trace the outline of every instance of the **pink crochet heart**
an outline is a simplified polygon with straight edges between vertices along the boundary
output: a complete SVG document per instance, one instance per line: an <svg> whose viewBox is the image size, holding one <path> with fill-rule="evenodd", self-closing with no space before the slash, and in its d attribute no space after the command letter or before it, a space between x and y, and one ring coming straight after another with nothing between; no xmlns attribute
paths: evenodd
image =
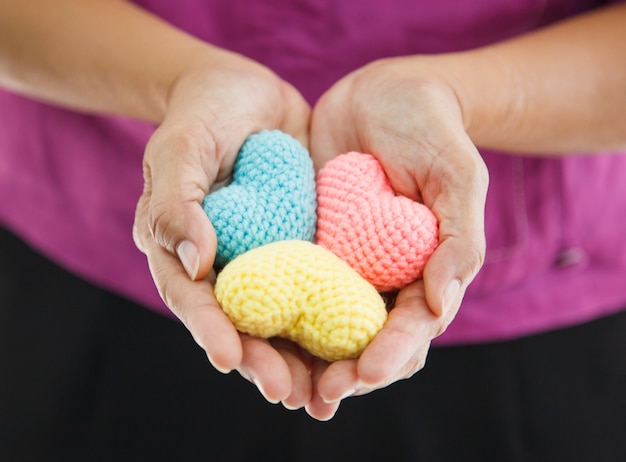
<svg viewBox="0 0 626 462"><path fill-rule="evenodd" d="M420 277L428 259L438 244L438 226L436 217L427 207L406 197L395 194L381 165L373 155L351 152L339 156L330 161L319 171L317 181L317 194L318 198L316 242L334 253L349 264L380 291L402 288Z"/></svg>

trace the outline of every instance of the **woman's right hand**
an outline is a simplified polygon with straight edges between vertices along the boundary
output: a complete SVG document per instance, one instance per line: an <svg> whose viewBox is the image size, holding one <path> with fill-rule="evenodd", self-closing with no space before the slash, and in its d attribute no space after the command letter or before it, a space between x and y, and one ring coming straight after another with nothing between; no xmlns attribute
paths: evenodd
<svg viewBox="0 0 626 462"><path fill-rule="evenodd" d="M215 233L200 204L204 196L213 185L229 176L237 152L247 136L263 129L279 129L292 135L306 145L310 108L298 92L266 68L238 54L227 52L204 42L129 1L32 0L0 2L0 85L20 94L73 110L96 114L112 114L149 121L159 124L144 153L145 188L137 206L133 233L137 246L146 254L156 286L169 307L184 323L218 370L238 369L246 378L255 380L269 400L283 400L288 407L302 407L310 397L310 378L292 343L279 343L275 349L269 343L239 335L215 301L210 278L216 247Z"/></svg>
<svg viewBox="0 0 626 462"><path fill-rule="evenodd" d="M206 61L199 61L179 75L171 89L164 119L148 143L143 161L145 186L136 210L134 236L137 246L146 254L154 281L165 303L184 324L218 370L226 372L234 369L257 386L268 401L281 402L291 409L305 406L311 395L311 381L303 352L290 342L270 342L238 333L215 299L213 291L214 273L212 269L216 252L217 240L215 232L201 205L205 196L212 187L228 179L239 149L248 135L264 129L279 129L290 134L307 146L310 108L297 91L266 68L241 56L212 48Z"/></svg>

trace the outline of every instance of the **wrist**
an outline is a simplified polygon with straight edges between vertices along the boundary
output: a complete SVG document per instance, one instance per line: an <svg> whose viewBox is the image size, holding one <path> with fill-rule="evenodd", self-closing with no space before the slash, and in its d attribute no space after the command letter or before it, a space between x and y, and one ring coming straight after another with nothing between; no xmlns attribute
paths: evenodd
<svg viewBox="0 0 626 462"><path fill-rule="evenodd" d="M191 93L195 91L199 93L211 88L223 90L225 95L231 85L241 86L241 81L248 81L252 83L258 81L272 81L277 78L269 69L242 55L204 43L199 43L199 45L188 52L186 58L179 64L168 81L163 93L164 103L164 116L176 111L178 106L182 103L186 105L187 100L194 97Z"/></svg>
<svg viewBox="0 0 626 462"><path fill-rule="evenodd" d="M510 146L510 141L518 131L525 109L525 87L518 71L507 61L488 49L481 49L461 53L442 56L443 67L447 69L448 79L458 99L466 132L475 145L486 148L494 148Z"/></svg>
<svg viewBox="0 0 626 462"><path fill-rule="evenodd" d="M454 95L459 109L463 127L474 144L481 147L495 147L507 144L507 141L516 130L515 122L524 111L525 93L523 82L519 77L519 73L506 62L486 48L464 52L415 57L421 73L425 73L431 79Z"/></svg>

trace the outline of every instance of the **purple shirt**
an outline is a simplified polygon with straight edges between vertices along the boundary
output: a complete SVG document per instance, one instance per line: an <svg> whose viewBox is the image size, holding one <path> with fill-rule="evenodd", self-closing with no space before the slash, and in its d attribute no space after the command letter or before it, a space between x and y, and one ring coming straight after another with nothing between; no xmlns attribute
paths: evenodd
<svg viewBox="0 0 626 462"><path fill-rule="evenodd" d="M626 300L626 155L577 156L560 159L531 158L482 151L491 175L486 211L487 252L485 265L470 288L456 320L436 342L440 345L506 339L578 323L623 309ZM131 232L136 202L142 190L141 163L144 145L155 127L148 124L121 118L88 116L66 111L0 91L0 198L0 223L14 230L44 254L78 275L157 311L169 314L154 286L144 257L134 246ZM264 63L298 88L312 104L335 81L355 68L380 57L468 49L514 36L599 5L600 1L584 0L441 0L435 3L404 0L346 2L311 0L282 0L245 2L239 2L199 0L143 0L136 3L206 41L239 52Z"/></svg>

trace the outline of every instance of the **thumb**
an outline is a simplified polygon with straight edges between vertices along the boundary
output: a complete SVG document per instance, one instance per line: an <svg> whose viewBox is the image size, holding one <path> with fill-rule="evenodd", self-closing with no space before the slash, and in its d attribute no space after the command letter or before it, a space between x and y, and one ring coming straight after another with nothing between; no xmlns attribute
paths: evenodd
<svg viewBox="0 0 626 462"><path fill-rule="evenodd" d="M144 161L145 196L149 198L147 206L147 218L149 229L155 241L169 252L178 257L186 272L192 280L201 279L208 275L213 266L217 244L217 239L215 231L201 204L210 186L216 179L218 167L215 154L215 150L200 146L197 142L181 137L164 141L157 137L154 142L147 145Z"/></svg>
<svg viewBox="0 0 626 462"><path fill-rule="evenodd" d="M488 184L488 173L481 158L473 147L469 147L465 163L453 167L453 172L442 172L441 176L444 180L439 183L436 197L424 197L432 203L432 209L439 221L439 244L426 265L423 276L425 284L427 302L434 314L451 319L456 314L466 289L481 268L485 254L484 209ZM473 150L475 155L470 155Z"/></svg>

